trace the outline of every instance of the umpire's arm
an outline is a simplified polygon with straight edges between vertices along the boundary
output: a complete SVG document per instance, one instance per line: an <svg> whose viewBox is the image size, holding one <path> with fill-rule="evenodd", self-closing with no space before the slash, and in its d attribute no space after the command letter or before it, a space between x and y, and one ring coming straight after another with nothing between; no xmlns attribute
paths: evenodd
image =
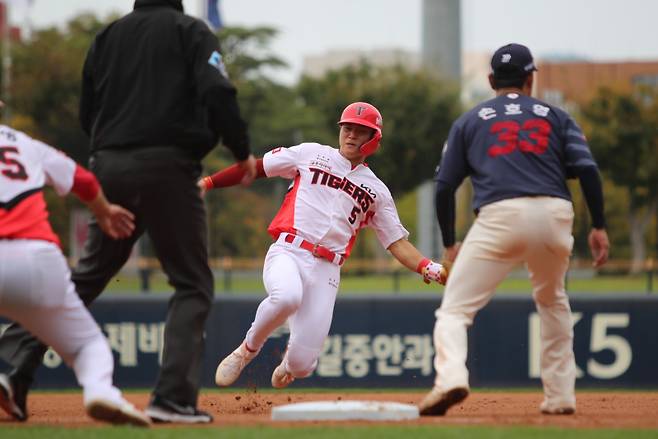
<svg viewBox="0 0 658 439"><path fill-rule="evenodd" d="M84 132L91 137L92 122L94 118L93 114L94 108L94 99L93 68L93 60L95 52L95 47L96 43L95 39L88 51L83 67L80 104L79 109L79 121Z"/></svg>
<svg viewBox="0 0 658 439"><path fill-rule="evenodd" d="M192 27L186 30L185 43L187 47L185 48L194 72L195 83L200 99L208 107L209 127L217 136L222 138L222 143L230 149L237 161L245 161L251 153L246 123L241 116L237 100L237 91L229 79L221 55L217 38L202 21L197 21Z"/></svg>

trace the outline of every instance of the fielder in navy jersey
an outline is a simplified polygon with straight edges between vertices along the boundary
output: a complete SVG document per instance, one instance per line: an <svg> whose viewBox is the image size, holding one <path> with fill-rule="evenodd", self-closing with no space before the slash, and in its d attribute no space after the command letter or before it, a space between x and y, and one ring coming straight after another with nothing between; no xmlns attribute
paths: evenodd
<svg viewBox="0 0 658 439"><path fill-rule="evenodd" d="M516 265L525 263L533 286L533 295L541 322L541 372L544 394L540 409L544 414L573 414L576 408L575 389L576 368L573 351L573 323L564 281L573 244L572 229L574 213L567 178L579 178L592 220L589 242L596 267L607 262L609 246L605 225L602 188L597 166L581 129L565 111L530 97L536 68L529 48L518 44L509 44L498 49L492 57L489 81L497 96L478 105L453 122L436 177L436 210L445 248L444 259L454 262L437 316L434 334L436 377L434 387L419 404L421 415L444 415L449 408L465 399L469 392L468 371L465 364L467 356L467 327L472 324L475 314L488 303L498 285ZM455 239L455 192L466 177L470 177L473 187L473 208L478 216L461 246Z"/></svg>

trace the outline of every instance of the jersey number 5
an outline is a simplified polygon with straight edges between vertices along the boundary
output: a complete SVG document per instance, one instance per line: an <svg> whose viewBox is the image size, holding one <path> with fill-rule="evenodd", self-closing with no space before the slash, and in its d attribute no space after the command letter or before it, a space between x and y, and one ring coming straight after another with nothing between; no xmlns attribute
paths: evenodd
<svg viewBox="0 0 658 439"><path fill-rule="evenodd" d="M12 153L18 154L18 149L15 147L4 146L0 146L0 164L4 164L8 166L8 169L1 169L0 173L4 175L10 179L25 180L29 177L26 171L24 166L20 162L15 159L10 158L8 155Z"/></svg>
<svg viewBox="0 0 658 439"><path fill-rule="evenodd" d="M543 154L546 150L548 146L549 136L551 132L551 125L544 119L537 118L527 120L521 125L517 122L513 120L499 121L490 126L490 133L497 134L497 142L501 142L488 147L488 156L493 157L512 153L518 147L522 152L539 154ZM519 134L524 132L527 133L527 137L534 141L534 143L524 139L519 140Z"/></svg>

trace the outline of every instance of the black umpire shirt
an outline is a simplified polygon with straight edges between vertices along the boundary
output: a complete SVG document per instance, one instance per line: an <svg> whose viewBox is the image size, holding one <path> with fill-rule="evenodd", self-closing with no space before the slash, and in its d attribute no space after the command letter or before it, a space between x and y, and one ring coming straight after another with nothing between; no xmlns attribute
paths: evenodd
<svg viewBox="0 0 658 439"><path fill-rule="evenodd" d="M250 152L246 125L240 115L235 88L228 79L216 37L202 21L184 14L181 0L136 0L133 11L109 25L97 35L87 54L83 70L83 79L80 109L80 119L83 129L91 138L91 150L132 148L148 146L175 145L187 150L196 157L202 158L221 140L232 152L237 160L245 160Z"/></svg>

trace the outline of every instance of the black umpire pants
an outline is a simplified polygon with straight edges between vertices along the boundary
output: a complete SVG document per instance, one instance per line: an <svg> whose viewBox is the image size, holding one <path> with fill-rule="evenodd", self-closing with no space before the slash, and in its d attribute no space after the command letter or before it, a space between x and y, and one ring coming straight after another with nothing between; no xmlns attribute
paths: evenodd
<svg viewBox="0 0 658 439"><path fill-rule="evenodd" d="M204 337L205 323L212 304L213 290L213 276L208 264L208 240L205 205L196 184L201 172L201 165L198 159L189 157L179 148L170 146L133 149L128 151L106 150L95 153L90 160L90 168L98 178L108 199L132 211L136 217L136 231L130 238L123 240L112 240L101 231L93 217L90 222L89 233L81 259L72 272L72 279L81 298L87 306L96 299L129 258L134 243L144 231L148 233L157 256L175 291L169 302L161 370L153 393L181 405L196 407L205 341ZM0 357L15 368L12 374L30 384L47 348L17 324L12 324L0 338Z"/></svg>

